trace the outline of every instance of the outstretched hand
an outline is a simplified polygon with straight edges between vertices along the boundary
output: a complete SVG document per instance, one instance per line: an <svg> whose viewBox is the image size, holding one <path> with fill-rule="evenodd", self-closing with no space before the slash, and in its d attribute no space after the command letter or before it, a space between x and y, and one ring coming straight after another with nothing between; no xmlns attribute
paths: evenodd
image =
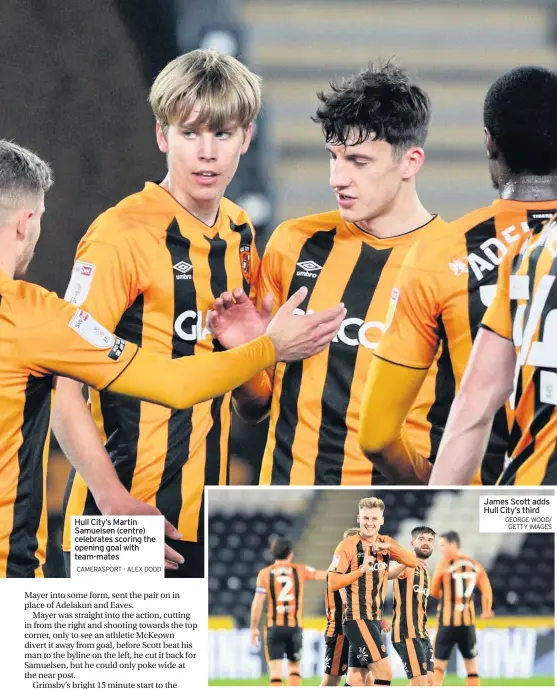
<svg viewBox="0 0 557 689"><path fill-rule="evenodd" d="M247 343L265 334L267 327L271 321L274 299L273 294L268 294L263 298L261 311L258 311L252 302L242 289L237 288L230 292L224 292L216 299L208 316L208 324L213 334L227 350Z"/></svg>

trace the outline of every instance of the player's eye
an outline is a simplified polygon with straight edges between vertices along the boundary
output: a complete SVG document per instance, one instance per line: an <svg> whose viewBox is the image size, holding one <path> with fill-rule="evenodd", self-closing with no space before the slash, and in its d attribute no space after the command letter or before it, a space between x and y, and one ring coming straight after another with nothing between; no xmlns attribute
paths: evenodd
<svg viewBox="0 0 557 689"><path fill-rule="evenodd" d="M195 134L196 134L195 131L191 130L183 130L183 136L186 138L194 138Z"/></svg>
<svg viewBox="0 0 557 689"><path fill-rule="evenodd" d="M229 131L219 131L215 133L215 137L218 139L226 139L230 137L231 136L231 132Z"/></svg>

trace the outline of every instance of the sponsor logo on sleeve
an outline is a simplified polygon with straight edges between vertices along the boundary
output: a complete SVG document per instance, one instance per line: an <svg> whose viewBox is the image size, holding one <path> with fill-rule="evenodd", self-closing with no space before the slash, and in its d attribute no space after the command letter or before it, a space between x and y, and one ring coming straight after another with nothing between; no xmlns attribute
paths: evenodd
<svg viewBox="0 0 557 689"><path fill-rule="evenodd" d="M340 560L340 556L336 555L335 555L332 560L329 570L334 572L337 568Z"/></svg>
<svg viewBox="0 0 557 689"><path fill-rule="evenodd" d="M108 355L112 359L116 361L120 358L125 348L126 342L120 338L116 337L113 345Z"/></svg>
<svg viewBox="0 0 557 689"><path fill-rule="evenodd" d="M76 261L73 268L70 280L64 298L67 301L77 306L81 306L85 301L90 290L95 270L95 264L80 261Z"/></svg>
<svg viewBox="0 0 557 689"><path fill-rule="evenodd" d="M385 330L389 328L389 327L392 322L400 295L400 289L395 287L391 291L391 297L388 308L385 323Z"/></svg>
<svg viewBox="0 0 557 689"><path fill-rule="evenodd" d="M95 347L101 349L106 349L114 347L116 337L101 325L87 312L79 308L69 323L69 327L84 339Z"/></svg>

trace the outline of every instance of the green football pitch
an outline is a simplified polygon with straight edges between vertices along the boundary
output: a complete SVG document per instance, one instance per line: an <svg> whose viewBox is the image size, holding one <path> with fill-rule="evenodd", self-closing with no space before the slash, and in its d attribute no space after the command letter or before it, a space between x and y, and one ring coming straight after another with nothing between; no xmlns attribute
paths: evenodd
<svg viewBox="0 0 557 689"><path fill-rule="evenodd" d="M550 676L535 676L537 677L509 679L508 678L496 679L481 678L481 686L555 686L555 682L554 677ZM262 676L261 678L255 679L213 680L209 680L209 685L214 686L269 686L269 676ZM447 675L442 686L466 686L466 679L457 677L457 675ZM319 686L321 680L320 676L311 678L304 678L302 682L303 686ZM393 680L393 686L408 686L408 681L403 679Z"/></svg>

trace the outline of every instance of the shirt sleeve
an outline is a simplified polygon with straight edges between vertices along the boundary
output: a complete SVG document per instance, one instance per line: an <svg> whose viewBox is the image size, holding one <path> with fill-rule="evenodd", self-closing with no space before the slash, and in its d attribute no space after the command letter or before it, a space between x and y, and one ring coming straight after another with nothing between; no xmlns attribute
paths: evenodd
<svg viewBox="0 0 557 689"><path fill-rule="evenodd" d="M416 557L411 553L403 548L393 539L391 539L390 553L391 559L396 561L409 567L417 567L417 562Z"/></svg>
<svg viewBox="0 0 557 689"><path fill-rule="evenodd" d="M278 242L274 235L269 241L262 257L259 271L257 287L257 305L260 309L262 300L267 294L272 293L274 297L274 310L276 311L284 302L284 298L282 284L282 267L283 257L277 246ZM275 233L279 232L278 227Z"/></svg>
<svg viewBox="0 0 557 689"><path fill-rule="evenodd" d="M304 568L304 579L307 580L315 580L316 576L316 569L310 566L305 565Z"/></svg>
<svg viewBox="0 0 557 689"><path fill-rule="evenodd" d="M73 305L82 307L111 331L115 329L123 313L138 297L145 285L141 286L140 271L140 262L121 236L112 243L108 241L108 230L119 231L116 225L119 221L114 218L110 212L97 219L86 235L79 244L69 283L64 298Z"/></svg>
<svg viewBox="0 0 557 689"><path fill-rule="evenodd" d="M339 544L335 550L333 558L331 563L327 571L341 574L345 574L349 567L350 563L350 559L348 555L347 550L346 544L344 541Z"/></svg>
<svg viewBox="0 0 557 689"><path fill-rule="evenodd" d="M256 584L256 592L259 593L266 593L266 582L265 571L261 570L258 575L257 577Z"/></svg>
<svg viewBox="0 0 557 689"><path fill-rule="evenodd" d="M512 264L519 247L517 246L516 250L508 252L499 267L496 295L484 315L481 326L492 331L498 335L507 339L512 340L512 324L510 296L510 285Z"/></svg>
<svg viewBox="0 0 557 689"><path fill-rule="evenodd" d="M440 309L438 301L438 288L436 274L419 266L421 253L420 241L409 250L395 282L386 319L386 330L382 336L376 355L393 363L413 368L429 368L435 357L439 344L439 331L437 317Z"/></svg>
<svg viewBox="0 0 557 689"><path fill-rule="evenodd" d="M34 293L33 298L25 300L25 312L22 325L18 330L19 339L18 343L28 369L35 375L41 376L51 374L61 375L81 381L98 389L104 388L112 383L124 370L136 355L138 347L115 336L92 317L89 313L62 300L52 293L42 291Z"/></svg>

